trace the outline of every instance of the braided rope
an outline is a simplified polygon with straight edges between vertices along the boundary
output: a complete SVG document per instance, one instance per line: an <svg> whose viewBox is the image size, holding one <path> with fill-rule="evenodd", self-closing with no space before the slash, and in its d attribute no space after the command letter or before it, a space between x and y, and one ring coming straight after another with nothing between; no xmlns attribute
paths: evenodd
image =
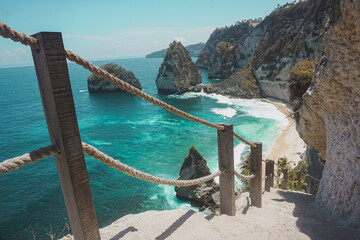
<svg viewBox="0 0 360 240"><path fill-rule="evenodd" d="M233 131L233 135L241 141L248 145L249 145L254 148L258 147L254 144L241 137L241 136L234 132Z"/></svg>
<svg viewBox="0 0 360 240"><path fill-rule="evenodd" d="M17 32L16 31L5 24L1 22L0 23L0 35L4 37L5 38L9 38L14 41L17 42L19 42L25 45L29 46L33 48L38 49L40 48L38 41L33 37L27 36L26 34Z"/></svg>
<svg viewBox="0 0 360 240"><path fill-rule="evenodd" d="M142 180L157 184L167 185L174 186L182 187L196 185L209 181L220 175L226 171L224 170L216 171L210 175L195 179L189 180L175 180L158 177L143 172L129 166L109 156L92 146L86 143L82 142L83 150L87 155L106 164L111 168L118 170L130 176L135 177Z"/></svg>
<svg viewBox="0 0 360 240"><path fill-rule="evenodd" d="M49 157L50 155L59 153L59 148L55 145L48 145L50 146L43 147L26 154L0 162L0 175L10 172L10 171L19 169L21 167L26 165L30 163L33 163L46 157Z"/></svg>
<svg viewBox="0 0 360 240"><path fill-rule="evenodd" d="M186 119L214 128L218 130L224 130L224 127L220 125L212 123L203 119L194 116L176 108L158 99L153 97L134 87L120 79L110 74L106 71L94 65L88 61L82 58L78 55L70 51L65 49L65 54L68 59L82 66L86 69L100 77L106 80L128 92L137 96L149 102ZM0 23L0 35L6 38L10 38L11 40L16 41L29 46L35 49L39 49L40 47L38 42L36 38L18 32L1 22ZM256 147L256 145L248 141L237 134L238 133L233 132L233 135L241 141L248 145L252 147Z"/></svg>
<svg viewBox="0 0 360 240"><path fill-rule="evenodd" d="M234 171L234 174L237 178L245 180L250 180L256 176L256 174L246 175L240 174L236 171Z"/></svg>

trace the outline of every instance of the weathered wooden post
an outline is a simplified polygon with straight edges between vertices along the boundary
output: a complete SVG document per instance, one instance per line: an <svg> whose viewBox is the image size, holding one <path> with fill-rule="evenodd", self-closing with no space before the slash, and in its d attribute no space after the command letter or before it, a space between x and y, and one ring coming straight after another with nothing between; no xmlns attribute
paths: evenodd
<svg viewBox="0 0 360 240"><path fill-rule="evenodd" d="M301 191L301 172L299 171L297 172L298 186L298 191Z"/></svg>
<svg viewBox="0 0 360 240"><path fill-rule="evenodd" d="M284 169L284 173L283 171L284 175L284 180L283 189L286 190L287 190L288 180L288 169Z"/></svg>
<svg viewBox="0 0 360 240"><path fill-rule="evenodd" d="M235 216L235 194L234 171L234 160L233 129L233 125L229 124L219 123L226 129L217 131L218 141L218 159L219 169L225 168L226 172L220 175L219 180L220 178L220 208L221 214L226 214L231 216Z"/></svg>
<svg viewBox="0 0 360 240"><path fill-rule="evenodd" d="M260 208L262 207L262 143L252 143L256 145L256 148L251 146L250 161L250 168L251 172L256 174L256 176L250 180L250 191L251 205L253 205Z"/></svg>
<svg viewBox="0 0 360 240"><path fill-rule="evenodd" d="M274 187L274 161L272 160L268 160L270 164L270 175L271 173L270 180L270 187Z"/></svg>
<svg viewBox="0 0 360 240"><path fill-rule="evenodd" d="M55 155L56 164L67 211L73 234L76 240L89 239L99 240L100 236L87 173L81 142L73 98L65 54L61 33L51 32L42 32L32 36L39 40L40 50L32 49L32 53L44 110L51 142L53 144L57 144L62 154Z"/></svg>
<svg viewBox="0 0 360 240"><path fill-rule="evenodd" d="M310 193L311 184L310 181L310 176L308 175L307 174L306 179L307 184L306 193Z"/></svg>
<svg viewBox="0 0 360 240"><path fill-rule="evenodd" d="M272 174L270 173L271 167L271 163L268 161L266 161L265 172L265 191L270 192L271 182L270 175Z"/></svg>

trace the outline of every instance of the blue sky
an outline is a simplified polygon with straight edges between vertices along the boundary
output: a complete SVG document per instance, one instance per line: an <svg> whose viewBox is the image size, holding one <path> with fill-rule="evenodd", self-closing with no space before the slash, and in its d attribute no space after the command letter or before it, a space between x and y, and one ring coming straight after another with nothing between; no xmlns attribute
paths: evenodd
<svg viewBox="0 0 360 240"><path fill-rule="evenodd" d="M84 0L0 0L0 21L20 32L30 35L42 31L58 31L63 33L65 48L70 50L90 60L112 58L143 57L148 53L165 48L174 40L181 40L184 45L192 44L200 42L206 42L212 31L217 27L229 26L237 21L247 18L265 17L279 4L284 4L288 0L183 0L179 1L163 0L106 0L100 1ZM32 64L30 48L0 37L0 65Z"/></svg>

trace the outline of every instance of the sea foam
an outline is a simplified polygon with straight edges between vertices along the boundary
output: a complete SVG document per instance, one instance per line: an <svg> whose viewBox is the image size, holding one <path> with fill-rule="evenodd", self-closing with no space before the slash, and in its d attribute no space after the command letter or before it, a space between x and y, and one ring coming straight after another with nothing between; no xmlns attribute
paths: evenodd
<svg viewBox="0 0 360 240"><path fill-rule="evenodd" d="M220 115L228 115L225 117L229 117L230 113L236 113L237 108L243 112L245 116L252 116L257 118L261 118L272 119L278 121L277 125L280 129L284 129L288 124L289 122L285 115L277 109L277 107L270 103L262 101L258 99L238 99L232 98L218 94L209 94L202 92L189 92L182 95L170 95L169 97L173 98L182 99L187 99L199 97L205 97L217 100L217 103L229 105L227 106L234 110L227 108L222 109L218 108L212 109L212 113L213 112Z"/></svg>
<svg viewBox="0 0 360 240"><path fill-rule="evenodd" d="M226 107L228 108L212 108L211 111L216 114L229 118L230 118L236 115L237 111L234 109L230 107Z"/></svg>

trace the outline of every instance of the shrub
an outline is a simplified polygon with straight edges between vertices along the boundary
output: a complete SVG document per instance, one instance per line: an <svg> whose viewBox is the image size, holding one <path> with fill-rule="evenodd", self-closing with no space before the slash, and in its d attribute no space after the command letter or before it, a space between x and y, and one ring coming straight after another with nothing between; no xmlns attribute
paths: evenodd
<svg viewBox="0 0 360 240"><path fill-rule="evenodd" d="M291 190L296 191L298 190L298 179L297 172L299 171L303 173L305 173L301 175L301 191L305 191L306 187L305 182L305 175L307 172L307 168L310 164L304 161L300 161L293 169L290 165L287 158L283 157L278 159L277 164L279 166L277 170L277 176L279 180L277 183L278 188L279 188L283 189L284 183L284 181L283 176L284 172L283 168L288 170L288 181L287 190Z"/></svg>
<svg viewBox="0 0 360 240"><path fill-rule="evenodd" d="M297 63L294 68L290 71L290 75L288 81L289 85L289 89L290 101L293 106L295 112L299 109L302 103L302 97L305 93L308 88L309 87L312 80L312 76L313 70L317 62L318 61L312 60L307 60ZM298 114L295 114L295 117L298 121Z"/></svg>

